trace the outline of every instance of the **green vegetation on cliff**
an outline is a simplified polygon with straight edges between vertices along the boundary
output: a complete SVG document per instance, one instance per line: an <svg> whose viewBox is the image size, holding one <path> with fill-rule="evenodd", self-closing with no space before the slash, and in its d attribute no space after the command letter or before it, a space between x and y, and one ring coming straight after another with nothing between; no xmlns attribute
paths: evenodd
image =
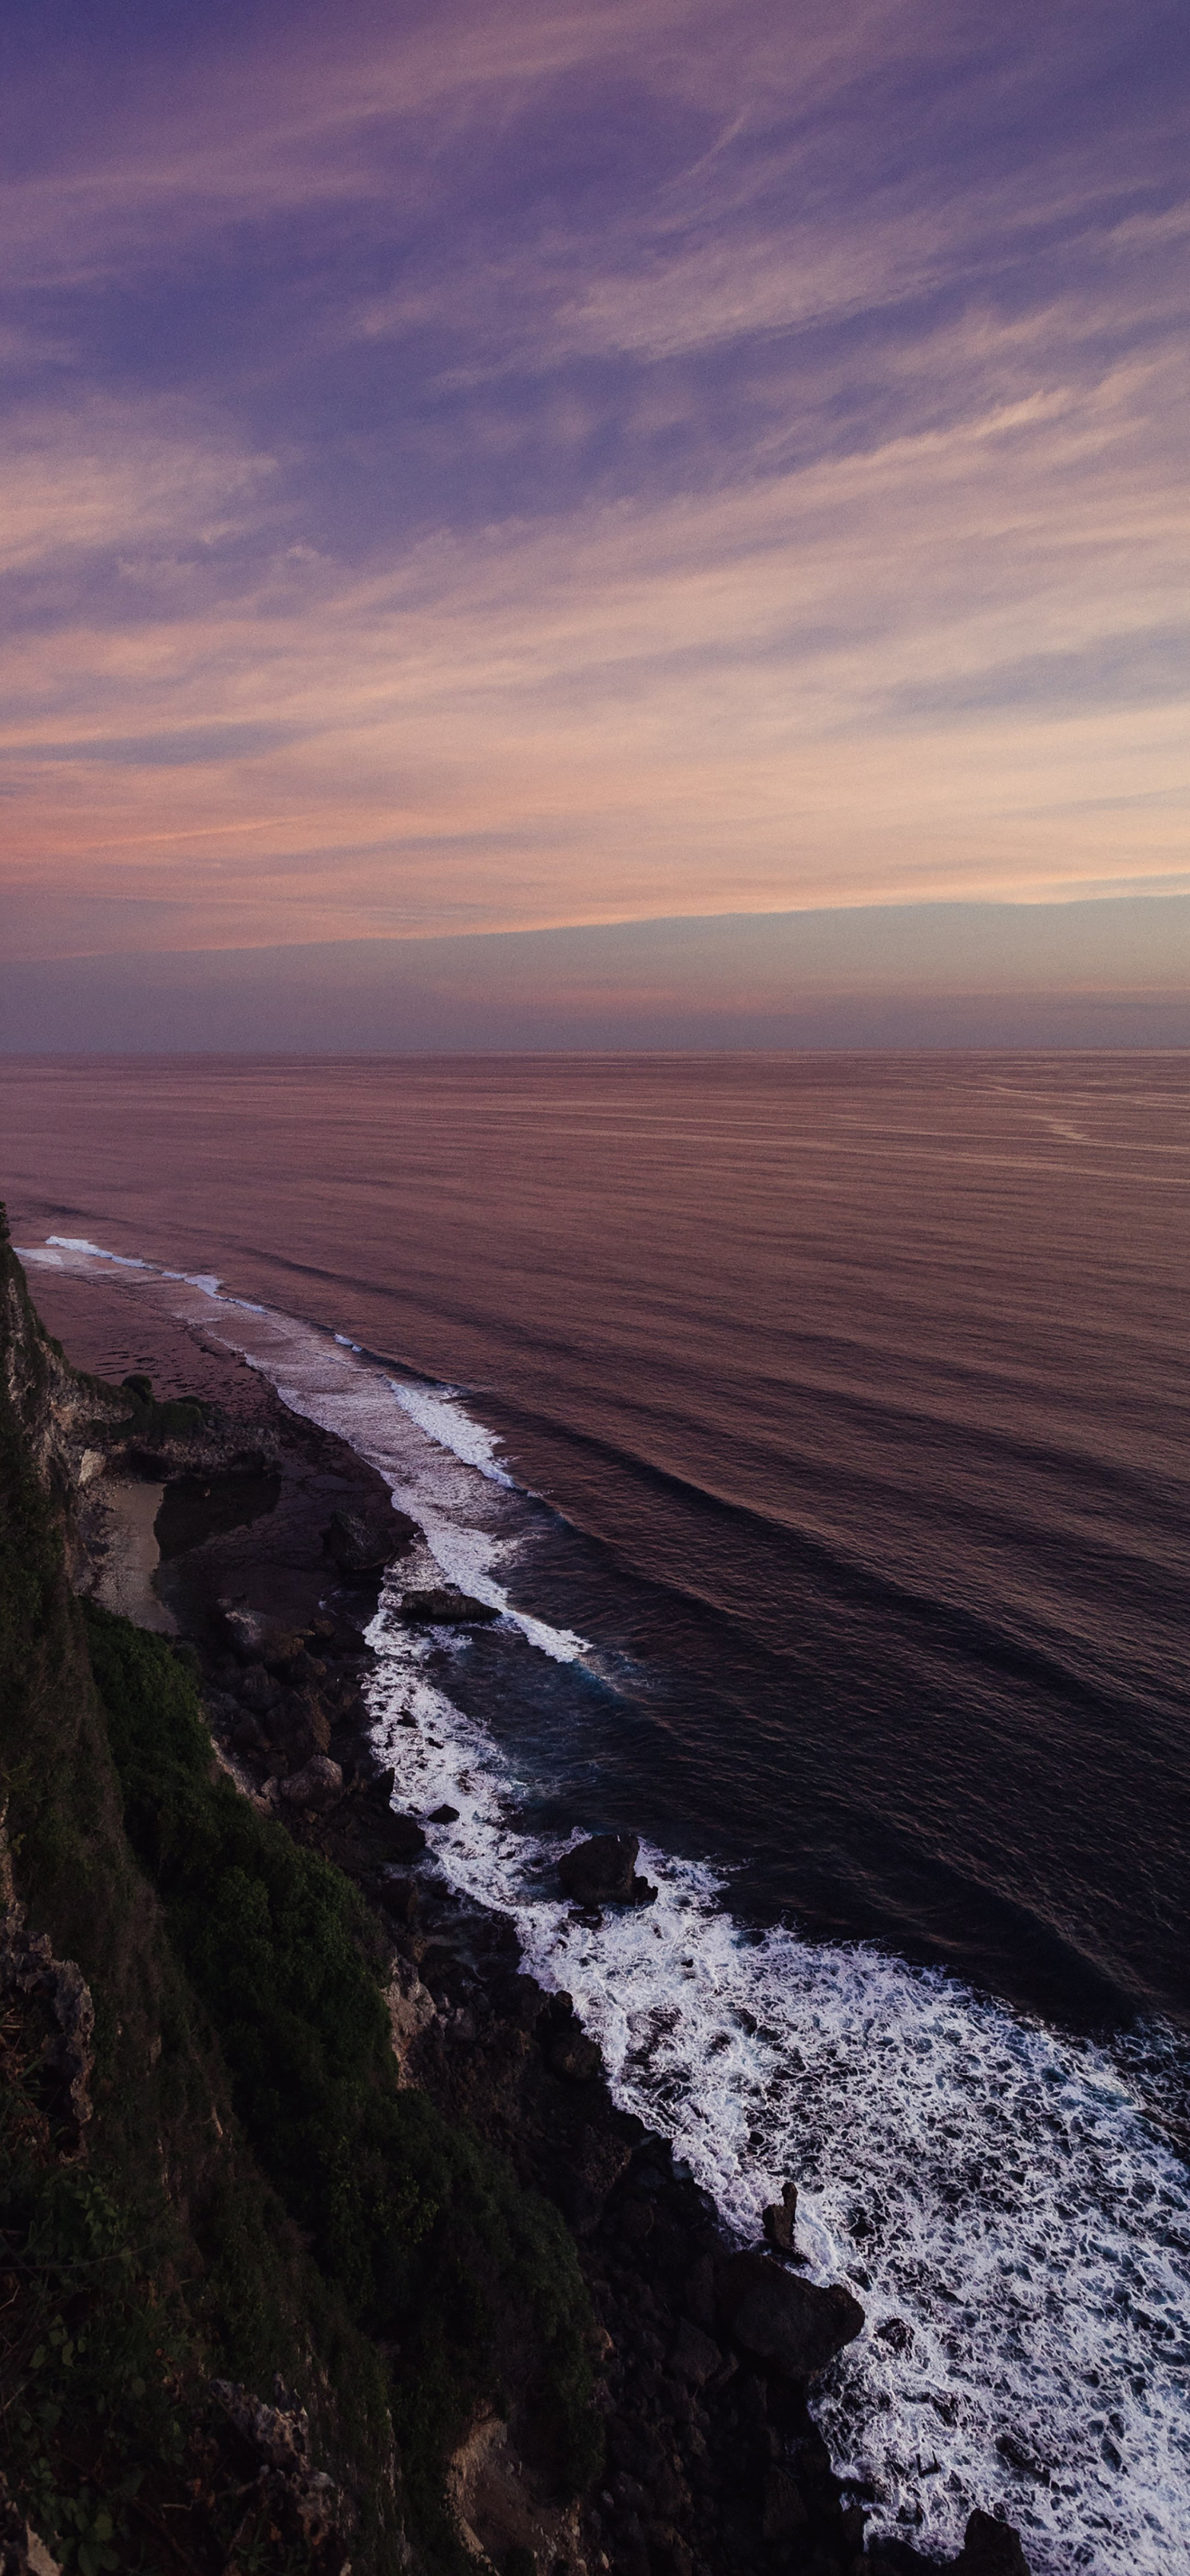
<svg viewBox="0 0 1190 2576"><path fill-rule="evenodd" d="M402 2526L430 2571L463 2563L444 2497L444 2463L477 2408L509 2389L544 2430L560 2485L579 2485L598 2463L590 2400L590 2317L572 2242L553 2208L519 2186L504 2162L397 2082L383 1994L385 1956L374 1922L347 1879L254 1809L217 1770L190 1672L164 1641L74 1600L67 1578L63 1530L68 1498L54 1462L53 1412L67 1366L39 1325L4 1228L0 1235L0 1772L18 1899L59 1960L77 1960L95 2001L93 2115L79 2138L47 2077L27 2007L0 1997L0 2468L64 2566L83 2575L177 2564L164 2513L184 2514L188 2564L221 2563L230 2539L207 2384L219 2375L271 2398L276 2373L310 2410L313 2453L356 2502L355 2565L379 2571L407 2562ZM297 2564L279 2540L254 2565Z"/></svg>

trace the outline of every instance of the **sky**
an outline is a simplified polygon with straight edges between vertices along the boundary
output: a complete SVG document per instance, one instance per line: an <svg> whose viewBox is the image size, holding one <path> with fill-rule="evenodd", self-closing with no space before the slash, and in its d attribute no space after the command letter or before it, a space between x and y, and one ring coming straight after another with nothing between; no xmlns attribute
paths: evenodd
<svg viewBox="0 0 1190 2576"><path fill-rule="evenodd" d="M1183 2L953 0L511 0L383 7L361 0L9 0L0 29L4 554L0 1046L932 1043L1190 1043L1190 162L1190 18Z"/></svg>

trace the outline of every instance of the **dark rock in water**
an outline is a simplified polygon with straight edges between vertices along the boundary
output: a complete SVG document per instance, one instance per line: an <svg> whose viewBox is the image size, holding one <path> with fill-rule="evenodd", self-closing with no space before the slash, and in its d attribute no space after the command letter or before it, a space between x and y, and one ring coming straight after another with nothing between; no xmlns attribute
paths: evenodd
<svg viewBox="0 0 1190 2576"><path fill-rule="evenodd" d="M963 2550L953 2564L955 2576L1029 2576L1028 2565L1019 2536L1011 2526L978 2509L971 2514L966 2527Z"/></svg>
<svg viewBox="0 0 1190 2576"><path fill-rule="evenodd" d="M437 1824L447 1824L458 1820L460 1811L445 1802L430 1812L428 1821Z"/></svg>
<svg viewBox="0 0 1190 2576"><path fill-rule="evenodd" d="M609 1833L593 1837L563 1855L558 1864L558 1877L564 1893L575 1903L589 1908L608 1903L638 1905L654 1901L657 1889L635 1874L639 1837Z"/></svg>
<svg viewBox="0 0 1190 2576"><path fill-rule="evenodd" d="M717 2274L718 2312L723 2324L740 2348L778 2370L800 2384L821 2372L862 2329L865 2315L858 2302L839 2283L823 2288L797 2278L761 2254L744 2253L729 2259Z"/></svg>
<svg viewBox="0 0 1190 2576"><path fill-rule="evenodd" d="M780 2252L790 2255L794 2252L797 2202L797 2186L788 2180L783 2186L781 2201L767 2206L763 2212L763 2230L767 2242Z"/></svg>
<svg viewBox="0 0 1190 2576"><path fill-rule="evenodd" d="M492 1622L502 1616L498 1608L466 1594L452 1585L406 1592L398 1605L402 1618L416 1625L466 1625Z"/></svg>
<svg viewBox="0 0 1190 2576"><path fill-rule="evenodd" d="M341 1506L334 1511L322 1538L324 1547L343 1575L363 1577L380 1573L421 1535L418 1525L408 1516L395 1510L377 1514Z"/></svg>
<svg viewBox="0 0 1190 2576"><path fill-rule="evenodd" d="M1009 2433L998 2437L996 2446L999 2453L1015 2469L1038 2484L1048 2485L1050 2481L1050 2470Z"/></svg>

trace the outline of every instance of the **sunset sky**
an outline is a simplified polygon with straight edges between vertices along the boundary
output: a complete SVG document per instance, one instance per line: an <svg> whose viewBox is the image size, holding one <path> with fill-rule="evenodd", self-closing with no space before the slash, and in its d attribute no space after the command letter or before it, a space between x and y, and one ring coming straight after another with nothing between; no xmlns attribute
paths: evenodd
<svg viewBox="0 0 1190 2576"><path fill-rule="evenodd" d="M8 0L0 46L5 132L3 874L6 1045L153 1044L180 1043L666 1043L829 1040L866 1024L898 1043L927 996L950 1043L1017 1036L1190 1043L1190 512L1190 20L1183 1L887 0L376 5L376 0Z"/></svg>

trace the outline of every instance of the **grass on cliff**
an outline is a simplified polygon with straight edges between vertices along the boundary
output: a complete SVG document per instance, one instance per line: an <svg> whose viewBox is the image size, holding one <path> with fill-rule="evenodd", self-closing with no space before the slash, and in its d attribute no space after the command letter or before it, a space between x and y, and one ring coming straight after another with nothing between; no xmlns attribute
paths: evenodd
<svg viewBox="0 0 1190 2576"><path fill-rule="evenodd" d="M211 2024L167 1937L159 1901L130 1848L105 1714L92 1677L84 1618L67 1580L64 1539L65 1492L41 1459L63 1363L36 1316L0 1210L0 1793L16 1884L32 1930L47 1934L57 1958L78 1960L95 2002L95 2060L83 2157L45 2082L37 2006L11 1987L0 1991L0 2467L65 2569L95 2576L105 2569L177 2565L150 2537L157 2510L187 2515L206 2446L207 2378L218 2372L268 2395L279 2371L308 2404L326 2465L347 2475L362 2504L358 2565L381 2576L403 2564L391 2469L391 2424L384 2362L302 2244L301 2236L244 2140Z"/></svg>
<svg viewBox="0 0 1190 2576"><path fill-rule="evenodd" d="M560 2217L471 2132L446 2121L423 2095L398 2088L375 1958L374 1923L347 1878L256 1811L222 1775L212 1778L211 1747L190 1674L160 1639L89 1606L92 1653L134 1850L160 1889L177 1955L214 2024L231 2077L234 2105L256 2156L324 2272L367 2332L399 2352L392 2387L408 2486L424 2534L442 2539L442 2460L479 2401L505 2380L529 2381L538 2424L548 2428L559 2476L573 2490L600 2464L591 2402L590 2313L573 2243Z"/></svg>
<svg viewBox="0 0 1190 2576"><path fill-rule="evenodd" d="M0 2013L0 2464L71 2576L168 2563L144 2536L152 2498L178 2512L203 2454L206 2380L216 2372L268 2394L279 2371L310 2408L320 2458L355 2490L362 2513L355 2565L380 2576L401 2564L400 2509L431 2572L463 2565L445 2501L443 2462L478 2402L510 2389L519 2415L544 2425L560 2484L580 2486L599 2463L591 2401L590 2316L572 2241L558 2216L475 2137L396 2084L371 1922L350 1884L212 1775L212 1754L191 1676L165 1642L75 1601L65 1576L64 1494L39 1476L34 1451L63 1363L36 1319L0 1214L0 1802L6 1800L17 1884L31 1925L82 1967L96 2006L95 2114L82 2166L49 2126L20 2011ZM398 2433L404 2504L393 2495L391 2425Z"/></svg>

